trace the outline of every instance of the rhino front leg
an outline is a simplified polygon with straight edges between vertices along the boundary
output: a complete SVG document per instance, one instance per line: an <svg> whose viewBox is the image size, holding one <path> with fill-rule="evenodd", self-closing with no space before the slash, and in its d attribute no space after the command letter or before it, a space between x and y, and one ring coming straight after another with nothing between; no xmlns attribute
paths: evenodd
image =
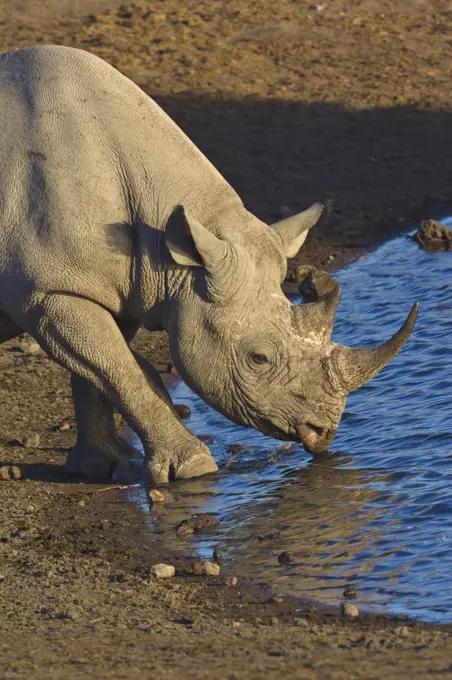
<svg viewBox="0 0 452 680"><path fill-rule="evenodd" d="M207 447L187 430L175 414L169 396L152 371L144 374L115 321L109 312L89 300L66 295L51 294L29 313L31 320L35 314L35 336L50 356L78 377L87 381L121 413L126 421L141 439L145 452L145 469L148 480L155 484L167 483L171 479L193 477L215 471L217 467ZM82 430L88 416L85 413L82 417Z"/></svg>

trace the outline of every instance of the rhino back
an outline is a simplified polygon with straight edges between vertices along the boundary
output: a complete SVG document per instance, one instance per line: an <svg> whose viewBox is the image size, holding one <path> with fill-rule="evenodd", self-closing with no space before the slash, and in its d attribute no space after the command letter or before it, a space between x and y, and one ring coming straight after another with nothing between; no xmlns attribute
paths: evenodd
<svg viewBox="0 0 452 680"><path fill-rule="evenodd" d="M212 203L205 196L236 195L217 171L163 111L131 81L97 57L76 49L53 46L41 46L3 54L0 58L0 95L2 123L0 131L0 271L5 276L20 270L39 287L57 286L84 293L94 287L116 290L127 287L133 231L137 222L148 224L150 229L161 230L174 207L181 202L202 216Z"/></svg>

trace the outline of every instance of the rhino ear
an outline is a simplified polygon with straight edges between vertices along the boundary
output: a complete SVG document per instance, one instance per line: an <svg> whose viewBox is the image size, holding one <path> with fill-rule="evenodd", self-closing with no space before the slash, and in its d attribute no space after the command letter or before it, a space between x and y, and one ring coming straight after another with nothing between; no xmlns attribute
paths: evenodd
<svg viewBox="0 0 452 680"><path fill-rule="evenodd" d="M289 258L294 257L298 252L305 240L309 229L315 225L322 214L324 207L321 203L314 203L311 207L302 212L282 220L272 225L271 226L286 257Z"/></svg>
<svg viewBox="0 0 452 680"><path fill-rule="evenodd" d="M216 264L222 261L227 255L227 246L193 217L186 213L182 206L178 206L170 216L164 233L166 244L175 262L185 266L204 266L210 270L214 269Z"/></svg>

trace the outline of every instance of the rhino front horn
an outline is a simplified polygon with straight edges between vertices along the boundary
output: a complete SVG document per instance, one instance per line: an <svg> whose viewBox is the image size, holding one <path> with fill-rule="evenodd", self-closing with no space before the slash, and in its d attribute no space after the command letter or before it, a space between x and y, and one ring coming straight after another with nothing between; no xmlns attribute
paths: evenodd
<svg viewBox="0 0 452 680"><path fill-rule="evenodd" d="M336 374L345 393L349 393L357 389L366 382L375 376L404 346L414 327L419 305L415 303L403 325L395 335L383 344L374 348L352 348L339 346L333 350L331 357Z"/></svg>

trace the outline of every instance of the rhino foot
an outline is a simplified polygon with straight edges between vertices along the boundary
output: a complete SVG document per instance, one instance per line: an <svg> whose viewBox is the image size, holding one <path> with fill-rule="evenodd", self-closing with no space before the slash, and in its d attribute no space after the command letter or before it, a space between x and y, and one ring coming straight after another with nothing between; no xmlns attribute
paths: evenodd
<svg viewBox="0 0 452 680"><path fill-rule="evenodd" d="M137 453L134 448L118 437L117 445L94 445L83 442L77 442L75 446L71 449L68 455L65 467L65 471L72 476L76 476L99 480L111 479L114 473L116 477L120 471L128 469L128 458L134 455L136 459Z"/></svg>
<svg viewBox="0 0 452 680"><path fill-rule="evenodd" d="M186 445L177 445L173 448L165 451L158 451L153 453L145 464L145 479L147 483L156 486L166 484L171 481L196 477L218 471L218 468L207 446L197 438L193 437Z"/></svg>

